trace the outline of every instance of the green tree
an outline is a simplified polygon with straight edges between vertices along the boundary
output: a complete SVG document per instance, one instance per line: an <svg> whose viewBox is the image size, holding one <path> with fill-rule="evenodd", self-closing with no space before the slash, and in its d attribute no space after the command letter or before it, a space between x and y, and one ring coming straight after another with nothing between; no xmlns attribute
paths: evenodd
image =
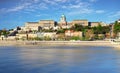
<svg viewBox="0 0 120 73"><path fill-rule="evenodd" d="M102 28L103 34L108 33L110 32L111 28L110 26L103 26L103 30Z"/></svg>
<svg viewBox="0 0 120 73"><path fill-rule="evenodd" d="M114 27L114 32L116 35L119 31L120 33L120 23L119 23L116 21L115 20Z"/></svg>
<svg viewBox="0 0 120 73"><path fill-rule="evenodd" d="M10 32L5 29L3 29L1 33L2 36L3 34L6 38L8 35L9 33Z"/></svg>
<svg viewBox="0 0 120 73"><path fill-rule="evenodd" d="M104 30L105 31L103 27L99 24L97 27L94 27L92 28L94 32L94 34L103 34Z"/></svg>
<svg viewBox="0 0 120 73"><path fill-rule="evenodd" d="M75 31L82 31L84 28L82 25L76 24L71 28L71 29Z"/></svg>
<svg viewBox="0 0 120 73"><path fill-rule="evenodd" d="M0 37L2 33L2 30L0 30Z"/></svg>
<svg viewBox="0 0 120 73"><path fill-rule="evenodd" d="M71 40L80 40L82 39L78 36L74 36L69 39Z"/></svg>
<svg viewBox="0 0 120 73"><path fill-rule="evenodd" d="M102 34L104 35L105 34L110 32L110 26L101 26L101 24L98 24L100 25L96 27L92 27L93 31L95 35L94 39L95 37L95 39L99 39L99 36L97 35ZM103 36L103 37L104 37L105 36Z"/></svg>
<svg viewBox="0 0 120 73"><path fill-rule="evenodd" d="M97 28L97 30L98 34L102 34L103 32L103 27L99 24Z"/></svg>
<svg viewBox="0 0 120 73"><path fill-rule="evenodd" d="M57 34L64 33L65 33L65 30L63 29L59 29L58 31L57 29Z"/></svg>

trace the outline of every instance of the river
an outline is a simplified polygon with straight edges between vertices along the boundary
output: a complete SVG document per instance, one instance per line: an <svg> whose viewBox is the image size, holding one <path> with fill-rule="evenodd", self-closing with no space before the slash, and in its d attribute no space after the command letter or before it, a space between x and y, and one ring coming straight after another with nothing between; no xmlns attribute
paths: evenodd
<svg viewBox="0 0 120 73"><path fill-rule="evenodd" d="M1 46L0 49L0 73L120 73L120 50L111 47L99 46L67 46L63 45L65 46L36 46L26 47L8 46Z"/></svg>

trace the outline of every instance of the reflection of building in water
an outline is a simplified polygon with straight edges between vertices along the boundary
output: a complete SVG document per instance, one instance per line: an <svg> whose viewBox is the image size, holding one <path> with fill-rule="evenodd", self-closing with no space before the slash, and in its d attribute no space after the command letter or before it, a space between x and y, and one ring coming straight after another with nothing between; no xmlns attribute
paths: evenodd
<svg viewBox="0 0 120 73"><path fill-rule="evenodd" d="M51 48L48 49L48 48L45 48L44 47L43 48L41 47L40 49L39 47L29 47L29 49L25 49L25 48L20 49L21 52L19 54L20 54L20 57L21 59L25 59L29 61L32 61L32 60L41 60L41 59L45 61L53 60L56 57L56 55L54 55L54 54L58 53L58 49L51 49ZM43 49L44 48L44 49Z"/></svg>
<svg viewBox="0 0 120 73"><path fill-rule="evenodd" d="M66 65L76 64L78 63L80 64L81 62L81 64L85 62L83 61L86 61L90 58L92 58L88 56L87 58L84 54L87 54L92 53L88 51L88 48L87 50L83 49L75 49L78 48L83 48L81 47L75 47L71 46L73 47L68 46L64 47L66 46L61 47L63 46L59 47L61 46L48 47L44 45L44 47L34 47L22 48L18 49L21 51L17 54L20 56L18 56L19 60L21 60L20 64L21 63L25 65L25 67L30 67L30 66L35 68L36 67L37 67L55 64L55 65L57 64L65 66Z"/></svg>

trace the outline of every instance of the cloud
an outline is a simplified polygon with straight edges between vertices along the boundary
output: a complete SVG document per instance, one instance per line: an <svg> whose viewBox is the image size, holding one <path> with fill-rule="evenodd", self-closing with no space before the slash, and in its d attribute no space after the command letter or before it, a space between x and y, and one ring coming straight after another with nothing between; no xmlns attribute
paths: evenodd
<svg viewBox="0 0 120 73"><path fill-rule="evenodd" d="M62 8L67 8L67 9L71 8L74 9L79 8L83 8L83 9L88 7L90 4L86 2L79 1L79 2L76 3L76 2L72 4L73 3L71 3L67 5L63 5ZM79 0L77 0L77 1L78 1Z"/></svg>
<svg viewBox="0 0 120 73"><path fill-rule="evenodd" d="M21 1L21 3L20 1L18 5L17 3L17 5L10 8L4 8L0 9L0 12L3 13L4 12L5 13L12 12L25 11L35 11L37 9L47 9L46 3L40 2L40 0L24 0L26 1L22 0Z"/></svg>
<svg viewBox="0 0 120 73"><path fill-rule="evenodd" d="M40 1L41 0L32 0L36 3Z"/></svg>
<svg viewBox="0 0 120 73"><path fill-rule="evenodd" d="M55 1L45 0L44 1L45 3L55 5L57 4Z"/></svg>
<svg viewBox="0 0 120 73"><path fill-rule="evenodd" d="M65 12L70 11L68 14L70 15L85 14L89 14L94 12L95 13L103 13L106 11L102 10L95 10L91 8L91 3L89 1L75 0L76 1L72 0L21 0L17 6L14 6L10 8L6 8L0 9L1 12L12 12L23 11L23 13L37 12L37 11L49 9L47 10L52 10L56 11L54 10L58 11L56 10L60 11L61 10ZM89 0L92 2L96 1L98 0Z"/></svg>
<svg viewBox="0 0 120 73"><path fill-rule="evenodd" d="M106 12L103 10L96 10L95 12L99 14Z"/></svg>
<svg viewBox="0 0 120 73"><path fill-rule="evenodd" d="M112 23L119 19L120 19L120 11L114 11L110 12L106 14L104 15L106 15L107 23L111 23L112 21Z"/></svg>
<svg viewBox="0 0 120 73"><path fill-rule="evenodd" d="M88 0L91 2L97 2L97 0Z"/></svg>
<svg viewBox="0 0 120 73"><path fill-rule="evenodd" d="M80 10L72 11L66 14L73 16L71 15L76 15L85 14L89 14L93 12L93 10L89 9L82 9Z"/></svg>
<svg viewBox="0 0 120 73"><path fill-rule="evenodd" d="M88 5L84 3L80 3L78 4L74 5L76 4L72 5L72 4L68 7L71 8L81 8L86 6Z"/></svg>
<svg viewBox="0 0 120 73"><path fill-rule="evenodd" d="M80 0L72 1L74 0L20 0L19 4L16 5L18 6L13 6L10 8L0 9L0 11L7 12L15 12L23 10L26 11L34 11L44 9L57 9L55 10L59 9L63 9L61 8L65 9L69 9L72 8L73 10L77 8L83 8L88 7L89 4L85 2L83 2Z"/></svg>
<svg viewBox="0 0 120 73"><path fill-rule="evenodd" d="M48 9L47 5L44 3L40 3L38 6L39 8Z"/></svg>
<svg viewBox="0 0 120 73"><path fill-rule="evenodd" d="M120 17L120 11L118 11L111 16L113 17Z"/></svg>
<svg viewBox="0 0 120 73"><path fill-rule="evenodd" d="M116 17L120 17L120 11L115 11L117 12L113 12L108 14L108 17L113 17L111 18Z"/></svg>
<svg viewBox="0 0 120 73"><path fill-rule="evenodd" d="M35 15L38 17L43 16L40 14Z"/></svg>
<svg viewBox="0 0 120 73"><path fill-rule="evenodd" d="M16 7L11 8L6 11L8 12L13 12L21 10L25 8L30 5L32 4L30 3L24 3L24 4L16 6Z"/></svg>
<svg viewBox="0 0 120 73"><path fill-rule="evenodd" d="M74 15L87 14L92 14L95 13L93 14L97 13L98 14L105 13L105 11L103 10L95 10L90 8L86 8L84 9L79 9L74 11L70 11L70 12L66 14L70 15Z"/></svg>

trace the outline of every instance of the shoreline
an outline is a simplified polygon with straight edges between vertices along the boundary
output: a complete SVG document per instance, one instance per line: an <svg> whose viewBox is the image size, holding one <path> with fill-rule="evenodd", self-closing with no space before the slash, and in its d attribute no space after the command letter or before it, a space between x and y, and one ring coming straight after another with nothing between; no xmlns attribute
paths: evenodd
<svg viewBox="0 0 120 73"><path fill-rule="evenodd" d="M0 46L55 46L59 45L57 46L67 45L70 46L68 45L77 46L103 46L114 47L114 43L113 45L110 41L7 41L3 40L5 41L0 41Z"/></svg>

